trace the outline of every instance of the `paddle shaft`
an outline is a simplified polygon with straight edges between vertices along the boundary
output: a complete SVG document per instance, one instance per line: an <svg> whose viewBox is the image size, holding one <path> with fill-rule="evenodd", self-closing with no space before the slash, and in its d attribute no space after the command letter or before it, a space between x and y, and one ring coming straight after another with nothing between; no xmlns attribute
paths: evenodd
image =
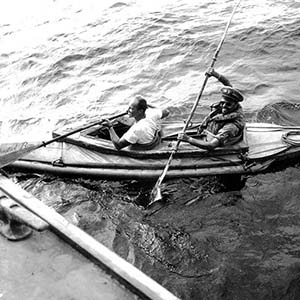
<svg viewBox="0 0 300 300"><path fill-rule="evenodd" d="M232 19L235 12L241 0L238 0L233 10L225 28L223 35L219 44L216 50L210 66L210 68L213 68L217 59L218 55L225 40L226 35ZM200 91L193 106L189 116L185 123L185 125L182 131L184 133L188 127L200 100L202 96L205 87L210 76L206 74L205 73L205 78ZM154 188L152 192L152 194L157 194L156 190L158 189L162 182L169 168L169 167L174 155L177 151L179 147L181 141L177 140L175 147L172 152L165 167Z"/></svg>
<svg viewBox="0 0 300 300"><path fill-rule="evenodd" d="M40 147L49 145L49 144L57 141L64 138L74 134L81 131L85 130L94 126L99 125L105 121L103 120L96 122L79 128L67 133L56 137L46 142L41 143L41 145L36 147ZM123 112L122 114L116 115L112 117L108 118L108 120L112 120L118 118L127 114L127 112Z"/></svg>
<svg viewBox="0 0 300 300"><path fill-rule="evenodd" d="M62 139L68 136L72 135L76 133L92 127L100 124L104 122L104 120L102 120L97 122L84 126L62 135L60 135L52 139L45 142L40 143L40 144L21 149L14 151L8 153L0 156L0 168L2 168L10 164L24 156L37 149ZM128 113L126 112L108 118L108 120L112 120L125 115Z"/></svg>

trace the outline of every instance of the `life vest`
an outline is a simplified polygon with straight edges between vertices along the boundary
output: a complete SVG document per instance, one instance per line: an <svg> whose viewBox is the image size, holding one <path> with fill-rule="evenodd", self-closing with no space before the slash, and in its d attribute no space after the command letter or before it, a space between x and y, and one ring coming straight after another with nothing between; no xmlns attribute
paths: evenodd
<svg viewBox="0 0 300 300"><path fill-rule="evenodd" d="M245 124L244 118L244 114L241 106L239 103L237 108L234 112L224 115L221 113L217 112L217 114L213 115L207 122L207 130L216 135L220 130L222 128L227 124L233 124L239 129L238 134L228 140L226 144L233 144L237 142L241 139L243 135L243 131Z"/></svg>

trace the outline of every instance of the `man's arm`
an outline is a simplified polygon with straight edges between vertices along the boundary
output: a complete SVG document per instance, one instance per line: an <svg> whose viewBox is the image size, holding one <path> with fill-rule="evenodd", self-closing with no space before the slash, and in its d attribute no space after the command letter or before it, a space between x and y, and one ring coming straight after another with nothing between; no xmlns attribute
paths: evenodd
<svg viewBox="0 0 300 300"><path fill-rule="evenodd" d="M228 79L224 76L215 71L213 68L210 68L205 74L210 77L211 76L212 76L219 80L223 85L232 87L232 85Z"/></svg>
<svg viewBox="0 0 300 300"><path fill-rule="evenodd" d="M128 141L123 138L119 138L115 131L113 127L110 127L108 128L111 140L117 150L119 150L132 144L128 142Z"/></svg>
<svg viewBox="0 0 300 300"><path fill-rule="evenodd" d="M165 109L161 109L162 113L162 117L160 118L164 118L168 116L170 112L169 111L167 108L163 108ZM148 107L153 109L157 109L158 108L150 104L147 104Z"/></svg>
<svg viewBox="0 0 300 300"><path fill-rule="evenodd" d="M113 144L117 150L119 150L132 144L123 138L121 137L120 139L119 137L116 133L110 121L109 120L105 120L102 124L103 126L107 127L107 128L109 132L110 138Z"/></svg>
<svg viewBox="0 0 300 300"><path fill-rule="evenodd" d="M165 108L166 109L162 109L162 118L164 118L168 116L170 112L169 111L169 110Z"/></svg>
<svg viewBox="0 0 300 300"><path fill-rule="evenodd" d="M180 133L178 136L178 139L182 141L184 141L190 143L190 144L206 150L212 150L214 149L220 145L220 141L216 138L212 138L212 140L208 141L210 142L202 140L193 138L184 133Z"/></svg>

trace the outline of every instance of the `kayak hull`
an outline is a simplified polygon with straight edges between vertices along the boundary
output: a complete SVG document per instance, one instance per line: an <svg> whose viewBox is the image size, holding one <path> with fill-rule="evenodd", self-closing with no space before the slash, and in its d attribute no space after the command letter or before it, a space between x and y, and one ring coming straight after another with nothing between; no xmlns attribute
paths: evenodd
<svg viewBox="0 0 300 300"><path fill-rule="evenodd" d="M163 169L144 170L139 168L124 169L112 168L73 167L69 166L60 167L38 162L20 161L13 163L12 167L21 171L33 173L46 173L60 176L75 177L101 178L106 179L126 180L130 179L135 180L149 180L149 181L157 179L162 173ZM184 169L169 169L166 178L176 178L199 177L212 175L233 174L247 174L260 172L266 169L272 162L272 160L257 164L245 170L242 165L238 166L219 167Z"/></svg>
<svg viewBox="0 0 300 300"><path fill-rule="evenodd" d="M71 177L81 177L113 179L156 180L161 174L176 144L176 132L181 124L173 123L166 125L167 130L160 145L151 150L133 149L129 147L119 151L114 148L110 140L99 138L92 135L88 131L72 136L38 149L11 164L9 168L32 173L45 173ZM211 152L206 151L182 142L174 155L165 178L174 178L197 177L212 175L241 174L251 174L264 171L274 162L281 161L300 156L300 146L292 145L283 140L282 136L290 132L296 132L299 127L287 127L262 123L249 123L246 127L243 141L236 145L219 148ZM0 144L0 150L3 154L29 145L15 144ZM66 132L62 131L53 133L57 135L61 135ZM293 138L297 138L294 133Z"/></svg>

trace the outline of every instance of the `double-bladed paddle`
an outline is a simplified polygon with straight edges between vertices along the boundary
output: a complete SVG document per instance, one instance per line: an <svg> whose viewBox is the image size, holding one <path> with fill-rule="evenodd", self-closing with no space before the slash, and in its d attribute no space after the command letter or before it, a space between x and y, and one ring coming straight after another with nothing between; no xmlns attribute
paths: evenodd
<svg viewBox="0 0 300 300"><path fill-rule="evenodd" d="M158 179L154 187L151 192L150 197L150 203L149 201L148 207L150 206L157 201L161 200L162 198L161 192L160 189L161 184L166 175L169 168L174 155L178 151L179 145L181 141L177 138L177 142L172 152L162 173ZM228 21L222 37L220 42L215 53L211 63L210 68L213 68L225 39L228 29L234 14L241 0L238 0L234 8ZM202 87L195 101L190 114L188 118L185 123L185 125L182 131L184 134L187 129L191 120L200 100L209 77L211 77L207 74L206 73L205 78Z"/></svg>
<svg viewBox="0 0 300 300"><path fill-rule="evenodd" d="M66 137L74 134L97 125L101 125L105 120L103 119L99 121L79 128L67 133L56 137L52 139L45 142L41 142L40 144L32 146L26 147L26 148L14 151L1 155L0 156L0 168L2 168L14 162L33 151L44 146L46 146L52 143L60 140ZM127 114L127 112L125 112L108 118L108 120L112 120L118 118Z"/></svg>

